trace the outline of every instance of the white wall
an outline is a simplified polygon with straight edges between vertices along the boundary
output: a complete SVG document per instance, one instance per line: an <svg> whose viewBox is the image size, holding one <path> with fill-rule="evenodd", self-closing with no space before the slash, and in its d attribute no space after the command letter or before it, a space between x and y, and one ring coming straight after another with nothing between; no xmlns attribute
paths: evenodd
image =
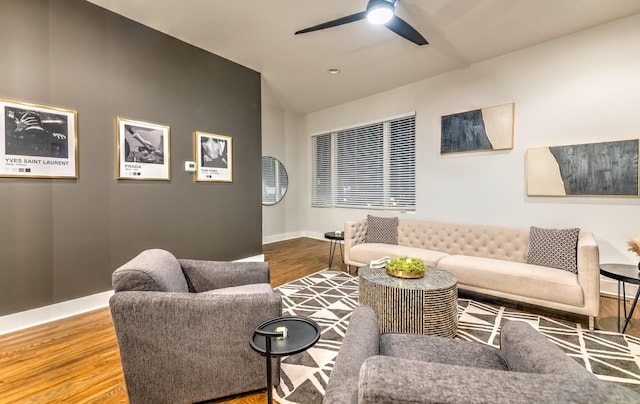
<svg viewBox="0 0 640 404"><path fill-rule="evenodd" d="M263 244L301 236L301 211L302 205L300 201L305 190L301 183L305 177L300 172L299 167L304 158L300 156L302 125L302 116L293 112L280 102L279 98L263 77L261 83L262 105L262 155L275 157L284 165L288 175L289 187L282 201L274 205L262 207Z"/></svg>
<svg viewBox="0 0 640 404"><path fill-rule="evenodd" d="M594 233L600 246L601 262L638 263L638 257L627 251L626 239L640 232L640 198L572 197L527 197L525 186L525 153L527 148L640 138L640 14L631 17L499 57L376 95L307 115L301 154L311 156L310 135L416 110L417 154L417 207L415 215L399 214L403 217L459 222L515 226L578 227ZM442 115L515 102L515 137L513 150L440 156L440 119ZM310 208L311 181L307 181L301 200L304 210L303 225L307 231L321 232L341 227L344 221L362 218L368 213L390 215L396 213L347 209L324 209ZM305 158L300 171L307 179L311 178L311 162Z"/></svg>

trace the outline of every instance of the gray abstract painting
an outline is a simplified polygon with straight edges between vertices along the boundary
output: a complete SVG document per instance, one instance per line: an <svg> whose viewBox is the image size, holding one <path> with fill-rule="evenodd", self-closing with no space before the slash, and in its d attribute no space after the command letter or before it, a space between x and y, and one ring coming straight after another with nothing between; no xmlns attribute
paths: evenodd
<svg viewBox="0 0 640 404"><path fill-rule="evenodd" d="M475 151L511 149L513 145L513 114L514 104L507 104L498 106L485 108L442 116L441 121L441 154Z"/></svg>
<svg viewBox="0 0 640 404"><path fill-rule="evenodd" d="M534 196L639 196L638 175L639 139L630 140L530 149L527 153L527 176L528 194Z"/></svg>

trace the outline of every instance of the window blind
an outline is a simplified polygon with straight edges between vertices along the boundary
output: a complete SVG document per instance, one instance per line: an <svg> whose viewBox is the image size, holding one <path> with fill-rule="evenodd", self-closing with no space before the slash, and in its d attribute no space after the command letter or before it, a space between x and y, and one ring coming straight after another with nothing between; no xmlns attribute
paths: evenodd
<svg viewBox="0 0 640 404"><path fill-rule="evenodd" d="M414 116L396 119L392 120L387 123L389 132L389 177L386 198L387 207L394 209L409 210L415 210L415 185L416 167L415 144L415 114Z"/></svg>
<svg viewBox="0 0 640 404"><path fill-rule="evenodd" d="M337 207L374 207L379 208L384 205L384 194L383 190L384 176L384 162L382 157L384 149L383 124L379 123L341 131L336 133L336 151L337 155L336 166L336 187L332 204Z"/></svg>
<svg viewBox="0 0 640 404"><path fill-rule="evenodd" d="M331 207L332 195L332 162L331 133L313 136L312 141L312 163L313 167L312 178L312 207Z"/></svg>
<svg viewBox="0 0 640 404"><path fill-rule="evenodd" d="M313 170L312 207L347 207L395 210L415 210L415 115L411 115L333 132L312 137L312 158Z"/></svg>

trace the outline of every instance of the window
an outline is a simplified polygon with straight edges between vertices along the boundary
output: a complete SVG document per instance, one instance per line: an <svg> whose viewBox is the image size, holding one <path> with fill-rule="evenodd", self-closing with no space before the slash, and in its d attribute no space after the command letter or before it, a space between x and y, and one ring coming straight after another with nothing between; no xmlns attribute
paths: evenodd
<svg viewBox="0 0 640 404"><path fill-rule="evenodd" d="M312 137L312 156L313 171L312 185L312 207L347 207L392 210L415 210L415 114L385 121L318 135Z"/></svg>
<svg viewBox="0 0 640 404"><path fill-rule="evenodd" d="M317 207L332 207L332 202L331 196L332 192L332 181L331 156L332 152L331 147L331 134L324 134L313 137L312 146L313 177L312 206Z"/></svg>

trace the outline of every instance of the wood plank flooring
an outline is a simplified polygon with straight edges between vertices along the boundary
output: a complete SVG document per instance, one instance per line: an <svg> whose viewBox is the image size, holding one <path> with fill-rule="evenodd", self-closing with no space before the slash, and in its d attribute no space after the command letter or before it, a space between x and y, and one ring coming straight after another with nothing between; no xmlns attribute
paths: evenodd
<svg viewBox="0 0 640 404"><path fill-rule="evenodd" d="M117 344L109 311L105 308L9 334L0 336L0 403L128 403ZM327 267L329 242L305 238L269 244L264 246L265 259L271 264L271 283L275 287ZM601 302L601 316L596 319L596 328L616 330L616 298L602 297ZM266 392L262 391L212 401L216 403L266 403ZM638 310L627 331L631 335L640 336L640 310ZM334 268L339 267L334 260Z"/></svg>

